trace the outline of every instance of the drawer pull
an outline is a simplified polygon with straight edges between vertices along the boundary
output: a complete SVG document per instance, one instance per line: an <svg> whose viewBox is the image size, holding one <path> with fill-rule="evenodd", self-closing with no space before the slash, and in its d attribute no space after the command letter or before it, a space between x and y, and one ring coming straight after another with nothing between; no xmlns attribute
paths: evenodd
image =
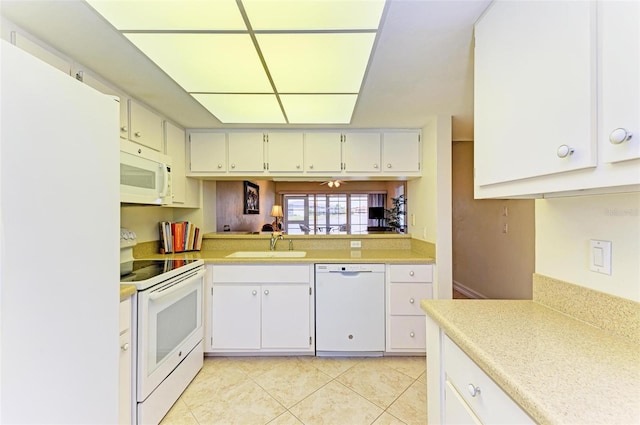
<svg viewBox="0 0 640 425"><path fill-rule="evenodd" d="M414 276L414 271L410 271L409 274L410 276Z"/></svg>
<svg viewBox="0 0 640 425"><path fill-rule="evenodd" d="M477 387L471 383L468 386L468 390L471 397L475 397L481 393L481 391L479 387Z"/></svg>
<svg viewBox="0 0 640 425"><path fill-rule="evenodd" d="M414 304L415 301L414 298L412 298L408 301L412 304Z"/></svg>
<svg viewBox="0 0 640 425"><path fill-rule="evenodd" d="M410 332L410 337L413 338L415 337L415 333L414 332Z"/></svg>
<svg viewBox="0 0 640 425"><path fill-rule="evenodd" d="M257 293L256 289L255 291L254 289L252 292L252 295L256 295Z"/></svg>

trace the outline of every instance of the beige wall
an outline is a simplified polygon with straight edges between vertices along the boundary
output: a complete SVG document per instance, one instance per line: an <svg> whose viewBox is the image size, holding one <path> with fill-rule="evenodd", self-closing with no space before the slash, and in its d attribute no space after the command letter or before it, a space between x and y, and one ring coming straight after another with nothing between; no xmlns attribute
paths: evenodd
<svg viewBox="0 0 640 425"><path fill-rule="evenodd" d="M536 272L551 277L624 298L640 302L640 193L587 196L536 200ZM589 271L589 239L612 241L612 276Z"/></svg>
<svg viewBox="0 0 640 425"><path fill-rule="evenodd" d="M453 173L452 177L453 215L453 279L455 288L474 297L504 299L532 299L532 274L534 270L535 240L535 200L474 200L473 165L473 142L454 142L452 154ZM507 233L502 232L505 225L509 226ZM503 216L506 207L508 216Z"/></svg>
<svg viewBox="0 0 640 425"><path fill-rule="evenodd" d="M251 182L259 186L259 193L260 199L259 214L244 214L244 185L243 181L220 181L216 182L216 223L215 232L222 232L225 225L229 225L231 232L249 232L260 231L264 223L270 223L275 219L270 214L271 208L275 201L275 185L273 181L264 181L252 180Z"/></svg>

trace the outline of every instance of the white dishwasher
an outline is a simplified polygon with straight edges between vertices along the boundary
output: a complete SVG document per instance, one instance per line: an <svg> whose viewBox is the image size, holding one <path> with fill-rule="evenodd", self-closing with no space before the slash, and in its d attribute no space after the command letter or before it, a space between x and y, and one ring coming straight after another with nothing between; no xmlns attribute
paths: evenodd
<svg viewBox="0 0 640 425"><path fill-rule="evenodd" d="M316 356L346 356L350 355L367 356L382 356L385 346L385 305L384 300L385 264L315 264L316 304Z"/></svg>

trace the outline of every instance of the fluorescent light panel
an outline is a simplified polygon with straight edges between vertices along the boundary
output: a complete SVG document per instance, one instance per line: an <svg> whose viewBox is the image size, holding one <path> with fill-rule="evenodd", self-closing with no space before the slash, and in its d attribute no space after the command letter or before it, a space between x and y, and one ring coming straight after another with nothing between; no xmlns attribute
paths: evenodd
<svg viewBox="0 0 640 425"><path fill-rule="evenodd" d="M242 2L252 27L255 31L268 30L377 30L385 3L385 0L342 0L338 1L316 0L243 0Z"/></svg>
<svg viewBox="0 0 640 425"><path fill-rule="evenodd" d="M197 100L223 123L285 124L286 122L278 103L276 96L272 94L201 94L195 93L191 95Z"/></svg>
<svg viewBox="0 0 640 425"><path fill-rule="evenodd" d="M321 34L257 34L256 36L268 68L279 93L358 93L366 68L375 36L373 33L359 33L341 34L326 33Z"/></svg>
<svg viewBox="0 0 640 425"><path fill-rule="evenodd" d="M167 30L237 30L246 31L246 26L235 0L162 0L158 1L148 0L86 0L89 4L101 14L115 27L119 30L150 30L154 31Z"/></svg>
<svg viewBox="0 0 640 425"><path fill-rule="evenodd" d="M129 39L146 55L188 92L209 92L272 93L273 91L249 34L196 34L174 33L125 33L124 35Z"/></svg>
<svg viewBox="0 0 640 425"><path fill-rule="evenodd" d="M341 95L326 95L322 94L300 95L294 94L292 95L280 95L282 103L290 123L295 124L349 124L357 98L357 94Z"/></svg>
<svg viewBox="0 0 640 425"><path fill-rule="evenodd" d="M290 124L349 124L366 69L384 6L386 0L243 0L242 5L253 30L269 74L265 70L235 0L87 0L90 4L146 55L223 123L286 123L269 77L270 74Z"/></svg>

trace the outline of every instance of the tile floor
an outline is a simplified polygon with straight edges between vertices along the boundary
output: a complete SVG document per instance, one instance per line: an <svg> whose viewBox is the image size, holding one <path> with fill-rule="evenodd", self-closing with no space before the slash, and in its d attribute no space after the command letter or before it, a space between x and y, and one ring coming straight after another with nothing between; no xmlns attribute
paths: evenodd
<svg viewBox="0 0 640 425"><path fill-rule="evenodd" d="M313 425L318 424L347 425L370 424L380 425L427 424L425 357L335 358L300 356L296 357L206 357L203 368L162 421L160 425L250 424L291 425L298 424Z"/></svg>

